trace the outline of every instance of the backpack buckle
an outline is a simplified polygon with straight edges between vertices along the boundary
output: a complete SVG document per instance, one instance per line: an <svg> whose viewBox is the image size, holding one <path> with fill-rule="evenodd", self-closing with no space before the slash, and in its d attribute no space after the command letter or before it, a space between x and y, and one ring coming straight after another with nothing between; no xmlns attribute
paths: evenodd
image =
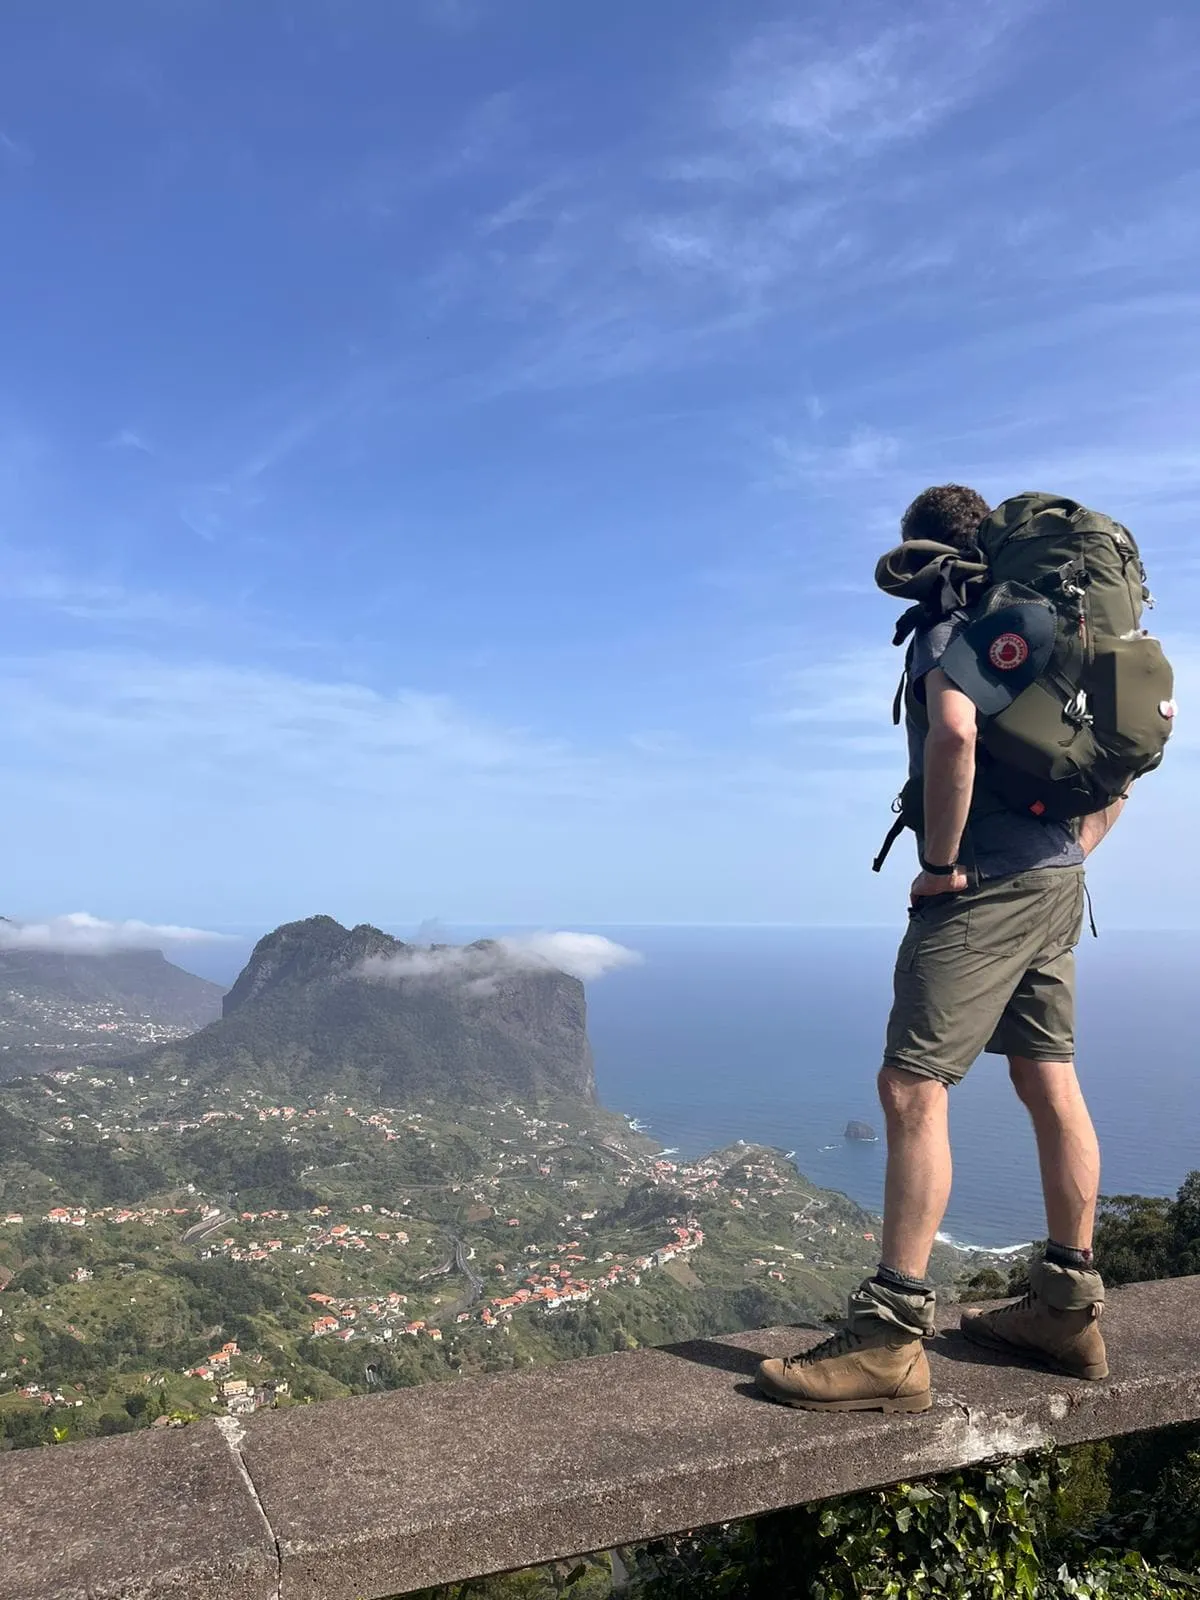
<svg viewBox="0 0 1200 1600"><path fill-rule="evenodd" d="M1091 580L1091 576L1087 570L1086 563L1080 556L1059 567L1057 575L1061 591L1065 595L1082 598Z"/></svg>
<svg viewBox="0 0 1200 1600"><path fill-rule="evenodd" d="M1075 727L1080 728L1094 724L1094 716L1089 709L1088 694L1081 688L1064 707L1064 715Z"/></svg>

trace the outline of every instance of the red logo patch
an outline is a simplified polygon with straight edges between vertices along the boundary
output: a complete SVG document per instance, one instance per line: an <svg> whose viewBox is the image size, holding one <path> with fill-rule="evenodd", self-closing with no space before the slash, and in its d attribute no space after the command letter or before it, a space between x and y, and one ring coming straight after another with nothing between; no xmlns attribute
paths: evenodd
<svg viewBox="0 0 1200 1600"><path fill-rule="evenodd" d="M1006 632L995 639L988 652L989 661L993 668L1001 672L1012 671L1024 665L1030 656L1029 645L1023 637L1013 632Z"/></svg>

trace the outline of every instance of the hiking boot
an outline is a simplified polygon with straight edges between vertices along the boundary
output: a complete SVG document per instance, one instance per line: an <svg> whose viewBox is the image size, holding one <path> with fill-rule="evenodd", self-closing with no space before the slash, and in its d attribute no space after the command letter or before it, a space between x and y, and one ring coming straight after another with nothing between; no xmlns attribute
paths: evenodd
<svg viewBox="0 0 1200 1600"><path fill-rule="evenodd" d="M1030 1288L1021 1299L993 1311L963 1310L960 1332L974 1344L1018 1353L1074 1377L1094 1381L1108 1377L1106 1350L1099 1324L1104 1302L1104 1286L1098 1272L1064 1267L1043 1260L1030 1267Z"/></svg>
<svg viewBox="0 0 1200 1600"><path fill-rule="evenodd" d="M848 1411L921 1412L931 1408L930 1375L921 1335L932 1330L932 1296L906 1296L868 1282L850 1300L850 1325L808 1352L783 1360L763 1360L756 1373L757 1388L769 1398L799 1409L818 1411Z"/></svg>

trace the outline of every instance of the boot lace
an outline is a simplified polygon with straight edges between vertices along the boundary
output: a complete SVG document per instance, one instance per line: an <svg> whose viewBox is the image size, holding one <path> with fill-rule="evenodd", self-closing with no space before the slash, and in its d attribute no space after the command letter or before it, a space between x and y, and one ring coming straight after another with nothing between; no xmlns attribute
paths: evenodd
<svg viewBox="0 0 1200 1600"><path fill-rule="evenodd" d="M786 1359L784 1363L785 1369L807 1366L817 1361L848 1354L858 1348L861 1342L857 1335L848 1327L840 1330L810 1350Z"/></svg>

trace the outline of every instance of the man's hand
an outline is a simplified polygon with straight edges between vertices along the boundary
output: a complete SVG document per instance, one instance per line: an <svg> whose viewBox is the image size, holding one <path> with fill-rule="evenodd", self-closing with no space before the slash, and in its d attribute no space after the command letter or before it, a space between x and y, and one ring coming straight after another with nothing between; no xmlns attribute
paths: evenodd
<svg viewBox="0 0 1200 1600"><path fill-rule="evenodd" d="M1078 829L1078 838L1085 857L1089 857L1107 835L1121 814L1126 803L1127 795L1115 801L1104 811L1088 815L1081 819Z"/></svg>
<svg viewBox="0 0 1200 1600"><path fill-rule="evenodd" d="M957 867L952 875L936 875L922 871L913 882L910 892L910 901L915 904L921 898L949 893L958 893L969 887L966 872Z"/></svg>

